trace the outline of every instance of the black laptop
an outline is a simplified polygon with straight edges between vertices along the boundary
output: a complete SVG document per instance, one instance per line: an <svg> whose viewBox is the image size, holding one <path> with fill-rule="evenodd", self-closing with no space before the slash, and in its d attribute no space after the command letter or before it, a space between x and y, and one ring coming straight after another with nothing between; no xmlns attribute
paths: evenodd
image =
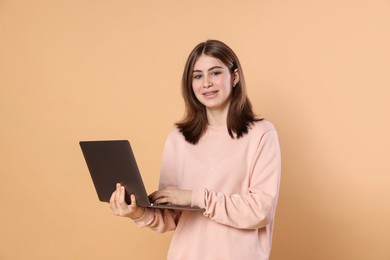
<svg viewBox="0 0 390 260"><path fill-rule="evenodd" d="M112 194L116 188L116 184L119 183L125 187L125 199L128 204L131 204L130 194L134 194L136 198L138 207L139 206L154 208L184 210L199 211L203 211L203 209L196 207L183 206L168 204L154 204L150 202L140 173L137 165L136 160L129 141L127 140L110 140L106 141L80 141L80 145L91 176L98 196L99 200L103 202L109 202Z"/></svg>

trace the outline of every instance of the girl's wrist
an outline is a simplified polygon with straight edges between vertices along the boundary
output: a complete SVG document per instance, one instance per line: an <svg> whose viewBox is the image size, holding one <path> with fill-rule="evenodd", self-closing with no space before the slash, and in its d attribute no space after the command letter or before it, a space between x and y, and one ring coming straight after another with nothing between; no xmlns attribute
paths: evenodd
<svg viewBox="0 0 390 260"><path fill-rule="evenodd" d="M145 208L144 207L140 207L136 210L138 211L133 213L135 214L133 214L130 216L129 216L132 220L136 220L142 218L140 217L144 216L145 212Z"/></svg>

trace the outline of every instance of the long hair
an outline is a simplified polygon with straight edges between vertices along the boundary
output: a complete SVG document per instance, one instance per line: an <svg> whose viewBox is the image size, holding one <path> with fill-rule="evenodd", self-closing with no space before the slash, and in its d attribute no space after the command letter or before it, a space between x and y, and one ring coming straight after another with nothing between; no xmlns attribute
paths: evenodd
<svg viewBox="0 0 390 260"><path fill-rule="evenodd" d="M206 55L218 59L228 67L231 74L237 69L239 74L239 81L232 90L231 98L227 118L227 127L229 135L233 138L239 138L246 134L253 122L263 120L256 118L252 110L252 106L247 96L245 81L242 68L236 55L231 48L221 41L215 40L208 40L197 45L190 54L187 60L182 77L181 87L186 109L184 119L176 123L179 130L184 136L186 141L193 144L197 143L207 129L208 123L205 106L198 100L192 88L193 68L198 58L202 55Z"/></svg>

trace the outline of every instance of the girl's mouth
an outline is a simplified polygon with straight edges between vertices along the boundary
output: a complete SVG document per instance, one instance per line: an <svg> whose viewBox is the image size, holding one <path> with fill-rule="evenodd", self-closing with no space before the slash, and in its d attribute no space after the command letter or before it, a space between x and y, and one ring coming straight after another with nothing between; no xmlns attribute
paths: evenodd
<svg viewBox="0 0 390 260"><path fill-rule="evenodd" d="M202 94L203 96L207 98L212 97L213 97L218 93L217 89L216 91L211 91L203 93Z"/></svg>

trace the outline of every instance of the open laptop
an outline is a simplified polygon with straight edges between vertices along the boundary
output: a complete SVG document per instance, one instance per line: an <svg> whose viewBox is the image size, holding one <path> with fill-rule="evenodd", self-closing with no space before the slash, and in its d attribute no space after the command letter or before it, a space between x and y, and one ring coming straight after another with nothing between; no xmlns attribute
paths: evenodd
<svg viewBox="0 0 390 260"><path fill-rule="evenodd" d="M121 183L125 188L125 199L128 204L131 204L130 194L134 194L136 198L138 206L153 208L169 209L199 211L203 211L203 209L196 207L183 206L168 204L152 204L149 199L137 165L136 160L129 141L127 140L109 140L107 141L80 141L80 145L91 176L98 196L99 200L103 202L109 202L112 194L115 191L117 183Z"/></svg>

